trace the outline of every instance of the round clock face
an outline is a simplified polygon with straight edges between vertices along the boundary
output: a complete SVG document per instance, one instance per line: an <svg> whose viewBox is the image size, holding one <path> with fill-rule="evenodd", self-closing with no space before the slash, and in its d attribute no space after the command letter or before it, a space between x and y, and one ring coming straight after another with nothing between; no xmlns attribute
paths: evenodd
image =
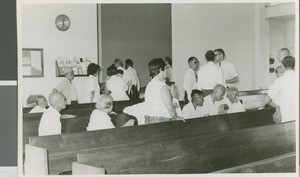
<svg viewBox="0 0 300 177"><path fill-rule="evenodd" d="M68 30L70 26L71 23L70 20L66 15L62 14L58 16L55 21L56 26L59 30L64 31Z"/></svg>

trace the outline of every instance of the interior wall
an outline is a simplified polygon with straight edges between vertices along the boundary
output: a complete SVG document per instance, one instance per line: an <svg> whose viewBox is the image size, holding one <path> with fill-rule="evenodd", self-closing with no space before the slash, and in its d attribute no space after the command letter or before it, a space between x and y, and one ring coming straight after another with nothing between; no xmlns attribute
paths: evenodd
<svg viewBox="0 0 300 177"><path fill-rule="evenodd" d="M29 95L34 94L41 94L48 97L52 90L63 78L61 77L56 77L55 60L59 57L67 57L71 58L76 57L81 58L88 57L92 62L97 63L97 8L95 4L80 4L76 5L64 4L50 5L52 4L28 4L22 6L22 48L43 48L44 56L44 77L36 78L23 78L23 82L22 86L23 92L23 105L26 105L26 100ZM66 31L63 32L58 30L55 25L55 18L61 14L65 14L70 18L71 24L70 28ZM79 102L82 102L84 95L84 87L81 86L85 84L86 77L75 77L73 82L78 93Z"/></svg>
<svg viewBox="0 0 300 177"><path fill-rule="evenodd" d="M295 56L295 19L290 19L286 21L286 46L290 49L292 57L293 56Z"/></svg>
<svg viewBox="0 0 300 177"><path fill-rule="evenodd" d="M141 86L146 86L150 80L148 68L148 62L152 59L158 57L163 57L167 56L172 57L171 26L171 4L105 4L97 7L102 12L98 14L102 26L101 31L102 44L100 45L102 52L102 66L104 69L102 76L106 78L106 69L113 63L114 59L119 58L124 61L129 58L133 60L134 66L138 73L141 81Z"/></svg>
<svg viewBox="0 0 300 177"><path fill-rule="evenodd" d="M200 60L200 64L203 65L206 63L204 55L207 50L212 50L218 48L223 48L226 55L226 59L236 65L240 79L240 83L236 86L241 90L251 90L255 88L254 75L255 71L254 67L255 49L255 4L172 4L172 27L173 73L182 98L183 88L182 84L184 74L188 67L187 59L191 56L195 56Z"/></svg>

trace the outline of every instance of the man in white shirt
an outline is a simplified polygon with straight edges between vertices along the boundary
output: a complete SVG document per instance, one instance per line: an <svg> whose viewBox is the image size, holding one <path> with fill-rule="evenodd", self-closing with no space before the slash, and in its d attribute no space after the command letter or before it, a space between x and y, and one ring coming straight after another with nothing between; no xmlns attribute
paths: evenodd
<svg viewBox="0 0 300 177"><path fill-rule="evenodd" d="M125 67L128 75L129 81L132 84L129 87L128 92L128 96L129 94L130 99L138 99L139 97L140 85L140 81L138 75L136 71L133 67L133 61L131 59L127 59L125 62Z"/></svg>
<svg viewBox="0 0 300 177"><path fill-rule="evenodd" d="M207 64L206 64L201 67L200 68L197 75L198 76L197 89L200 90L204 91L207 90L211 90L218 84L220 84L226 87L226 85L225 81L223 77L222 69L214 63L214 52L211 50L210 50L206 52L205 57L207 61Z"/></svg>
<svg viewBox="0 0 300 177"><path fill-rule="evenodd" d="M239 80L238 74L236 68L234 64L229 62L225 60L225 53L223 49L216 49L215 51L214 49L215 57L215 63L222 68L223 76L228 87L232 87L235 86L236 82L237 84Z"/></svg>
<svg viewBox="0 0 300 177"><path fill-rule="evenodd" d="M49 97L49 101L50 107L45 111L44 112L41 119L38 130L38 135L41 136L46 136L50 135L61 134L61 124L60 119L61 115L59 112L66 107L65 97L64 97L63 93L59 92L52 92Z"/></svg>
<svg viewBox="0 0 300 177"><path fill-rule="evenodd" d="M229 109L228 108L227 113L228 113L244 112L245 111L244 107L239 100L239 92L237 88L233 87L229 87L227 90L227 98L225 98L224 102L228 105Z"/></svg>
<svg viewBox="0 0 300 177"><path fill-rule="evenodd" d="M277 122L283 122L295 120L296 118L295 109L296 111L295 99L298 97L295 97L296 92L295 88L296 84L296 78L294 70L295 65L295 61L294 57L290 56L288 56L283 59L282 63L285 69L285 71L283 75L275 80L275 81L271 86L266 97L265 98L262 103L261 108L265 107L264 106L272 101L273 103L269 105L272 106L276 108L277 110L281 115L281 120L274 120Z"/></svg>
<svg viewBox="0 0 300 177"><path fill-rule="evenodd" d="M205 109L205 107L203 107L204 98L204 94L202 91L198 90L194 89L196 90L192 90L191 97L191 102L184 106L182 110L184 119L196 118L201 117L208 115L208 110Z"/></svg>
<svg viewBox="0 0 300 177"><path fill-rule="evenodd" d="M122 80L123 79L129 88L130 84L131 86L131 82L128 74L126 69L123 68L123 62L122 60L117 58L117 59L114 60L114 65L116 66L117 70L122 70L123 72Z"/></svg>
<svg viewBox="0 0 300 177"><path fill-rule="evenodd" d="M67 104L70 105L74 104L78 104L78 96L75 88L72 82L74 78L74 72L71 67L66 67L64 71L65 75L65 78L53 89L54 93L56 91L62 92L64 95L66 99Z"/></svg>
<svg viewBox="0 0 300 177"><path fill-rule="evenodd" d="M47 106L47 101L45 97L41 95L40 94L37 98L36 104L38 104L28 113L40 113L45 111Z"/></svg>
<svg viewBox="0 0 300 177"><path fill-rule="evenodd" d="M212 93L204 97L204 101L203 106L207 111L208 109L208 113L211 117L213 115L222 114L226 113L226 106L224 106L223 100L226 90L226 89L223 85L219 84L217 84L214 88Z"/></svg>
<svg viewBox="0 0 300 177"><path fill-rule="evenodd" d="M196 73L199 67L199 62L197 58L192 56L188 60L189 69L186 72L184 76L183 87L185 92L185 96L184 97L185 103L187 103L191 101L191 96L192 90L196 89L197 85L197 82L198 78L197 73Z"/></svg>

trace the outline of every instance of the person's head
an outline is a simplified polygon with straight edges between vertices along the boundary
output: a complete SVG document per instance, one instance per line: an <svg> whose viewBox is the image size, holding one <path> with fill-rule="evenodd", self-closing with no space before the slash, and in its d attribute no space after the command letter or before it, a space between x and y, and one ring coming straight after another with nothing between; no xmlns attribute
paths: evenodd
<svg viewBox="0 0 300 177"><path fill-rule="evenodd" d="M87 74L90 75L97 76L100 69L101 69L100 66L94 63L90 63L88 66L87 70Z"/></svg>
<svg viewBox="0 0 300 177"><path fill-rule="evenodd" d="M130 59L126 59L125 62L125 67L126 69L130 67L133 67L133 61Z"/></svg>
<svg viewBox="0 0 300 177"><path fill-rule="evenodd" d="M115 66L111 66L107 68L107 74L108 76L112 76L117 74L117 68Z"/></svg>
<svg viewBox="0 0 300 177"><path fill-rule="evenodd" d="M123 61L120 59L118 58L114 60L114 65L118 68L119 67L123 67Z"/></svg>
<svg viewBox="0 0 300 177"><path fill-rule="evenodd" d="M192 101L191 99L192 104L199 106L203 106L204 98L204 93L202 91L195 89L196 90L192 90L191 97Z"/></svg>
<svg viewBox="0 0 300 177"><path fill-rule="evenodd" d="M117 72L117 76L122 77L123 77L124 72L122 71L124 70L118 69Z"/></svg>
<svg viewBox="0 0 300 177"><path fill-rule="evenodd" d="M212 50L208 50L205 54L205 59L206 57L207 62L211 62L209 61L214 62L214 55L215 55L213 51Z"/></svg>
<svg viewBox="0 0 300 177"><path fill-rule="evenodd" d="M41 95L37 96L36 106L37 105L42 108L45 108L47 105L47 101L45 97Z"/></svg>
<svg viewBox="0 0 300 177"><path fill-rule="evenodd" d="M219 48L220 49L215 49L214 52L214 56L215 58L214 59L216 63L221 62L225 59L225 53L223 49Z"/></svg>
<svg viewBox="0 0 300 177"><path fill-rule="evenodd" d="M66 105L66 101L65 97L62 92L56 91L54 92L52 92L49 96L49 102L50 106L57 110L59 112L61 111L59 110L65 109Z"/></svg>
<svg viewBox="0 0 300 177"><path fill-rule="evenodd" d="M222 100L225 94L226 90L226 89L223 85L219 84L217 84L214 88L212 94L211 93L213 100L214 101L218 101Z"/></svg>
<svg viewBox="0 0 300 177"><path fill-rule="evenodd" d="M283 60L286 56L290 56L290 50L287 48L282 48L278 50L278 60L281 64Z"/></svg>
<svg viewBox="0 0 300 177"><path fill-rule="evenodd" d="M275 70L277 77L281 77L284 73L284 68L281 64L280 66L277 66Z"/></svg>
<svg viewBox="0 0 300 177"><path fill-rule="evenodd" d="M166 64L167 65L173 66L172 65L172 59L169 57L165 57L164 60Z"/></svg>
<svg viewBox="0 0 300 177"><path fill-rule="evenodd" d="M129 115L125 113L120 113L115 115L111 114L111 116L110 114L111 120L113 124L116 128L132 126L138 125L138 123L137 119L133 116Z"/></svg>
<svg viewBox="0 0 300 177"><path fill-rule="evenodd" d="M293 70L295 66L295 58L291 56L287 56L283 59L282 63L284 67L284 68L286 71L289 70Z"/></svg>
<svg viewBox="0 0 300 177"><path fill-rule="evenodd" d="M113 98L109 95L105 94L101 94L97 100L96 104L96 108L108 114L109 113L112 111L113 107Z"/></svg>
<svg viewBox="0 0 300 177"><path fill-rule="evenodd" d="M193 56L188 59L189 68L190 68L195 71L197 70L199 66L199 62L197 58Z"/></svg>
<svg viewBox="0 0 300 177"><path fill-rule="evenodd" d="M170 91L172 98L178 98L178 90L175 84L175 82L166 82L166 85L167 83L169 90L170 88Z"/></svg>
<svg viewBox="0 0 300 177"><path fill-rule="evenodd" d="M239 97L239 92L237 88L235 87L229 87L227 90L227 96L230 102L233 103L237 103L239 100L238 101Z"/></svg>
<svg viewBox="0 0 300 177"><path fill-rule="evenodd" d="M160 75L161 78L165 79L166 77L165 67L166 65L163 59L161 58L154 58L156 59L152 59L148 64L148 66L150 73L150 75L152 78L158 75Z"/></svg>
<svg viewBox="0 0 300 177"><path fill-rule="evenodd" d="M74 78L74 72L72 68L70 67L66 67L64 70L65 77L70 81L72 81Z"/></svg>

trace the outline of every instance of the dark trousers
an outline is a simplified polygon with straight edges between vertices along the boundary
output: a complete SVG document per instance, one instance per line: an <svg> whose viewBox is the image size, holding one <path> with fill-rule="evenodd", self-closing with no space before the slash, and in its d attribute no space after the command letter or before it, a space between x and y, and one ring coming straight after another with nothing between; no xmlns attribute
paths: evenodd
<svg viewBox="0 0 300 177"><path fill-rule="evenodd" d="M185 90L184 97L184 103L187 104L189 103L187 92Z"/></svg>
<svg viewBox="0 0 300 177"><path fill-rule="evenodd" d="M139 99L139 93L136 86L134 85L132 85L128 95L130 99L130 100L134 100Z"/></svg>

